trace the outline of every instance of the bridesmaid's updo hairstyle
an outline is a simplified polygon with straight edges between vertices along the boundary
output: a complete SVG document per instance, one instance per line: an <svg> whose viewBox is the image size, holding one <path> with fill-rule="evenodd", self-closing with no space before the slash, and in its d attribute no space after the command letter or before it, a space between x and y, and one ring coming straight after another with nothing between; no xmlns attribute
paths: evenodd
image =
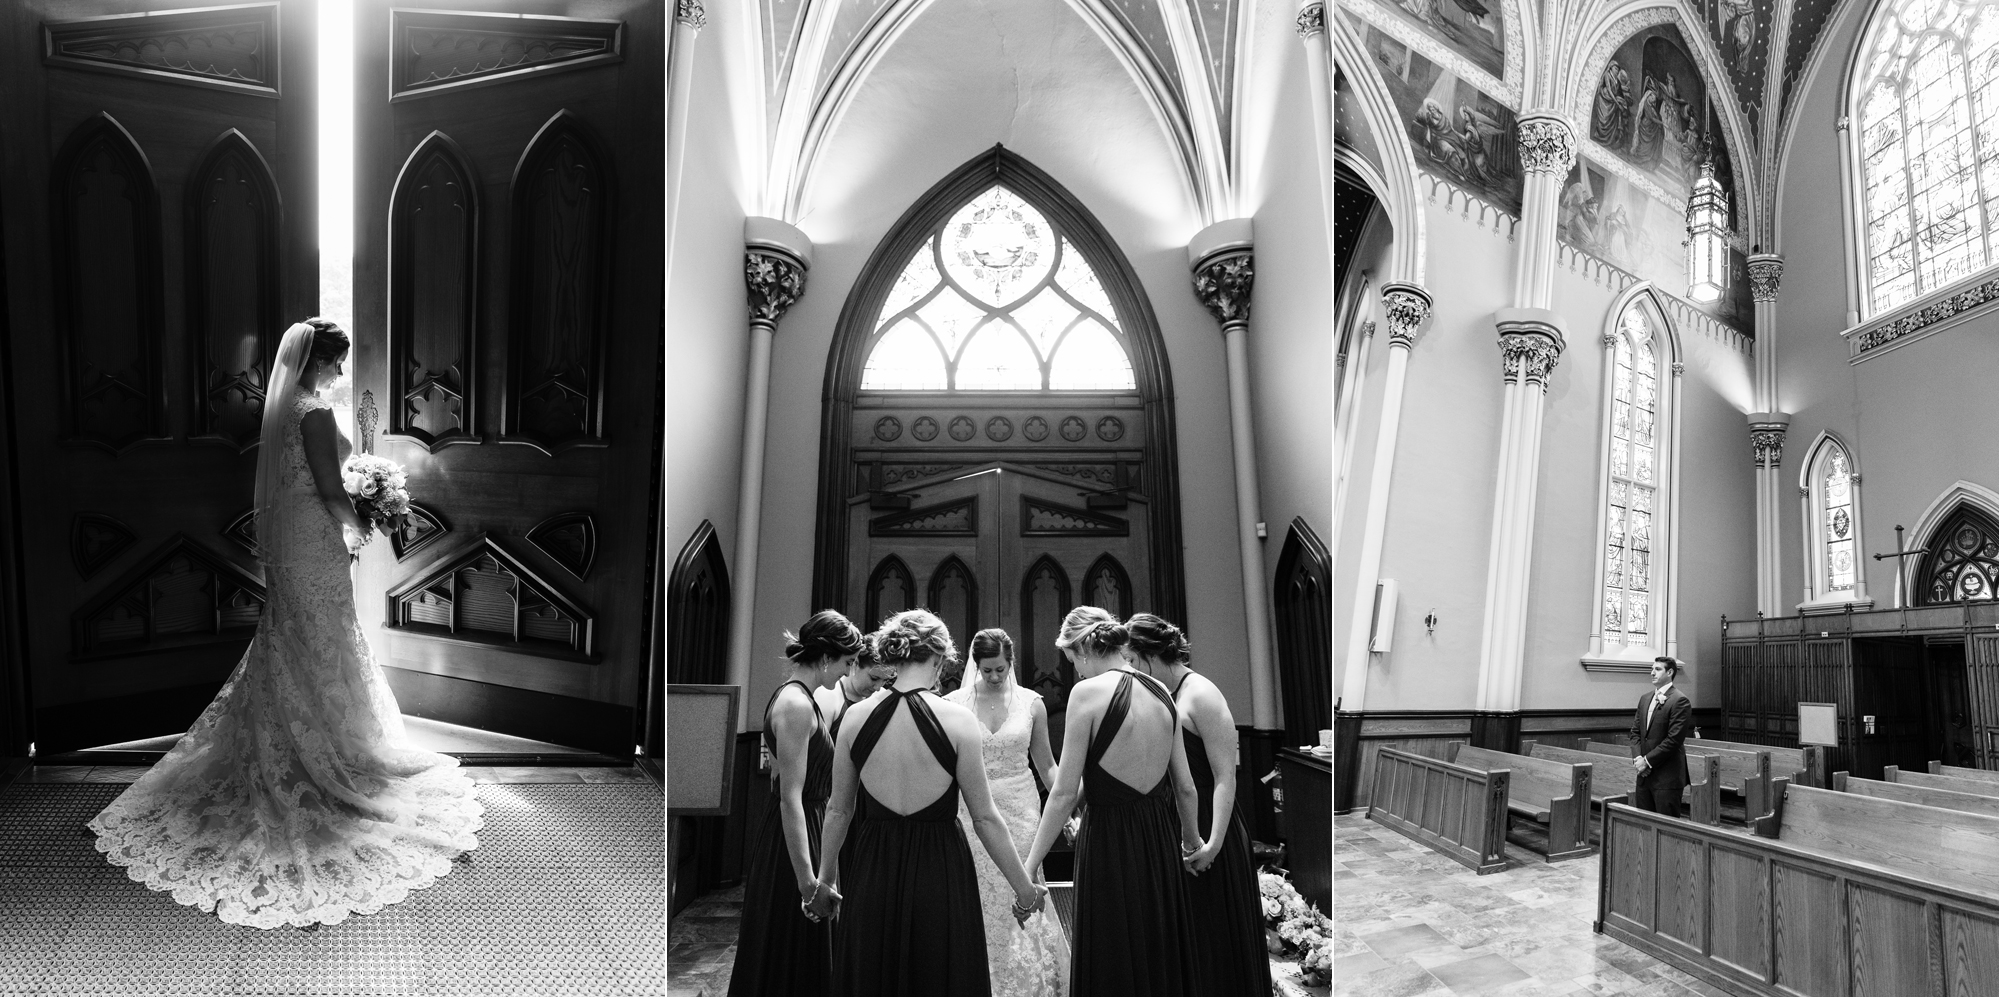
<svg viewBox="0 0 2000 997"><path fill-rule="evenodd" d="M1132 616L1125 624L1133 652L1168 663L1187 663L1190 659L1190 644L1183 631L1176 626L1153 614L1139 613Z"/></svg>
<svg viewBox="0 0 2000 997"><path fill-rule="evenodd" d="M955 647L947 627L940 619L927 610L914 609L899 613L887 619L875 635L877 653L883 663L894 667L899 671L908 666L922 663L934 657L938 658L941 665L955 657Z"/></svg>
<svg viewBox="0 0 2000 997"><path fill-rule="evenodd" d="M1110 654L1129 644L1130 637L1126 627L1104 609L1092 606L1081 606L1074 609L1065 617L1056 643L1057 647L1094 655Z"/></svg>
<svg viewBox="0 0 2000 997"><path fill-rule="evenodd" d="M989 628L977 632L972 639L969 650L970 658L975 662L983 659L999 657L1011 664L1014 660L1014 645L1011 638L1003 628Z"/></svg>
<svg viewBox="0 0 2000 997"><path fill-rule="evenodd" d="M349 351L351 344L348 334L336 323L320 316L303 320L314 329L312 342L307 355L314 365L334 362Z"/></svg>
<svg viewBox="0 0 2000 997"><path fill-rule="evenodd" d="M858 628L840 613L832 610L822 610L809 619L797 635L787 630L783 635L786 642L785 655L794 665L810 666L827 659L836 659L860 653L863 648L863 638Z"/></svg>

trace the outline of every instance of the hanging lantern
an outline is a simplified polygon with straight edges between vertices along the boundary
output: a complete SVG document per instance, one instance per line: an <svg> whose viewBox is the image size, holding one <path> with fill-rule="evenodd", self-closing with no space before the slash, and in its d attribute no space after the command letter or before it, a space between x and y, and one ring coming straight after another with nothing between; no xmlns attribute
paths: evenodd
<svg viewBox="0 0 2000 997"><path fill-rule="evenodd" d="M1686 267L1689 297L1698 302L1711 302L1719 299L1728 286L1729 268L1727 235L1729 207L1726 193L1715 177L1712 161L1704 161L1687 205Z"/></svg>

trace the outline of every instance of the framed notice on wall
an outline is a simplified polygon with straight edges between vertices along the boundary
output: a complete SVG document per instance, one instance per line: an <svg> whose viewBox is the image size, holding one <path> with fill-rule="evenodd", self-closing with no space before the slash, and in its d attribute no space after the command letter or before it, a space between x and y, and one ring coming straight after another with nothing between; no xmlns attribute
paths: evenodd
<svg viewBox="0 0 2000 997"><path fill-rule="evenodd" d="M730 811L738 697L742 691L735 685L670 684L667 688L666 730L667 734L666 763L673 775L668 781L667 811L670 816L726 816Z"/></svg>
<svg viewBox="0 0 2000 997"><path fill-rule="evenodd" d="M1839 742L1837 723L1837 705L1829 703L1815 703L1799 702L1798 706L1799 712L1799 742L1801 746L1814 745L1837 746Z"/></svg>

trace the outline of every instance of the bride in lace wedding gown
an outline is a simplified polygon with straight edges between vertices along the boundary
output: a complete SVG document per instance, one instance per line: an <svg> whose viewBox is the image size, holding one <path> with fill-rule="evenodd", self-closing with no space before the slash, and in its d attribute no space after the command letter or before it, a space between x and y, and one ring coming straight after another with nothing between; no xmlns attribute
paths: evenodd
<svg viewBox="0 0 2000 997"><path fill-rule="evenodd" d="M1054 784L1054 758L1049 745L1047 716L1040 695L1013 682L1013 642L1003 629L981 630L973 639L967 653L973 664L964 686L944 697L973 711L982 728L982 755L992 801L1005 821L1018 853L1026 856L1040 821L1041 803L1030 761L1048 785ZM1068 943L1053 908L1039 911L1018 926L1012 912L1016 894L993 861L983 852L974 851L975 867L979 883L992 997L1063 997L1071 971ZM960 820L970 831L970 819L961 805Z"/></svg>
<svg viewBox="0 0 2000 997"><path fill-rule="evenodd" d="M351 915L376 913L451 871L454 857L475 848L484 810L454 758L406 747L400 711L357 622L346 533L361 525L340 484L339 468L350 448L317 390L339 377L349 340L336 324L315 318L288 329L268 389L258 465L257 530L267 587L264 610L252 643L218 695L168 754L88 824L100 851L132 879L230 923L260 928L338 924Z"/></svg>

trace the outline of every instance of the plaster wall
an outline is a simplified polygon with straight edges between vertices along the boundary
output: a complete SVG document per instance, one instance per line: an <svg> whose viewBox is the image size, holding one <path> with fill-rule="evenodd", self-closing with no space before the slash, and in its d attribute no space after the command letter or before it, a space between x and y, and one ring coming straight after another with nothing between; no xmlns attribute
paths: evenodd
<svg viewBox="0 0 2000 997"><path fill-rule="evenodd" d="M1861 473L1859 550L1865 581L1877 608L1890 608L1895 576L1888 563L1864 555L1895 551L1895 525L1912 526L1932 501L1961 478L1992 488L2000 485L2000 340L1990 313L1863 362L1851 365L1843 333L1849 289L1840 170L1844 169L1835 123L1843 112L1848 61L1871 5L1848 3L1828 30L1826 50L1808 77L1785 156L1778 220L1785 269L1778 296L1778 372L1781 409L1793 416L1783 456L1781 576L1787 607L1806 598L1807 551L1797 486L1811 443L1826 430L1847 443ZM1918 546L1923 538L1906 535L1906 546Z"/></svg>

